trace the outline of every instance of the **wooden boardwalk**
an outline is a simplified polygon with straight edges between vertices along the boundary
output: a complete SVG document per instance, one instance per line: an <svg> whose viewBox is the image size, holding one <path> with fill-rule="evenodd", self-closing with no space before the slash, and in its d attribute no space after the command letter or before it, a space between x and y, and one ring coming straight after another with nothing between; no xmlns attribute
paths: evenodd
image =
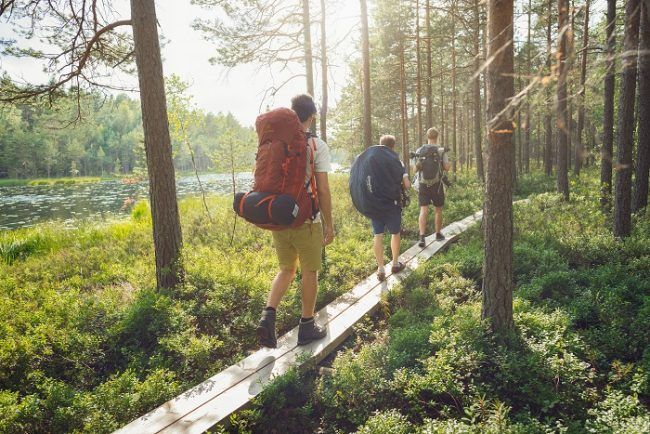
<svg viewBox="0 0 650 434"><path fill-rule="evenodd" d="M386 280L379 283L374 273L316 313L316 319L319 324L326 325L328 333L325 338L302 347L297 346L298 326L278 339L278 349L263 348L236 364L217 374L115 432L123 434L166 433L201 433L225 419L232 413L248 404L272 379L285 373L292 367L316 364L336 348L352 332L352 327L366 315L373 312L380 304L382 293L393 287L460 234L482 218L482 210L473 215L444 228L443 233L447 238L443 241L435 241L435 235L427 236L425 247L412 246L399 257L407 265L406 269L397 275L390 274L390 262L386 267Z"/></svg>

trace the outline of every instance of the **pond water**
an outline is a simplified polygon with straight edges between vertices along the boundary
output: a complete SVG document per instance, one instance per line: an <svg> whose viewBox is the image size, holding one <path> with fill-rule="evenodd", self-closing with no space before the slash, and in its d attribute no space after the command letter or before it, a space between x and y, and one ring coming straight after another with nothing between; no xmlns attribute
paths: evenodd
<svg viewBox="0 0 650 434"><path fill-rule="evenodd" d="M31 226L48 221L59 221L66 227L74 227L78 222L91 219L95 221L128 214L131 208L129 204L142 199L148 199L148 182L130 184L119 181L101 181L103 182L66 185L0 187L0 229L12 229ZM207 194L228 194L232 192L231 174L209 174L199 176ZM200 195L200 189L196 176L177 178L177 193L180 198L184 197ZM252 173L241 173L236 175L237 191L244 191L249 189L252 182Z"/></svg>

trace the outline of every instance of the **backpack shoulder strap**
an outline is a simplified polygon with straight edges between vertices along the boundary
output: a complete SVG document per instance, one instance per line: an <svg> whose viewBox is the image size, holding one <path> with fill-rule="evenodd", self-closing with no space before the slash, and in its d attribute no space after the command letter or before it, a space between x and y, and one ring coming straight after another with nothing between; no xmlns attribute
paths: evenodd
<svg viewBox="0 0 650 434"><path fill-rule="evenodd" d="M317 142L316 137L312 135L308 135L307 143L311 150L311 157L308 164L310 164L311 170L311 175L308 184L311 188L312 214L312 220L316 216L320 208L318 198L318 187L316 182L315 173L315 161L317 149Z"/></svg>

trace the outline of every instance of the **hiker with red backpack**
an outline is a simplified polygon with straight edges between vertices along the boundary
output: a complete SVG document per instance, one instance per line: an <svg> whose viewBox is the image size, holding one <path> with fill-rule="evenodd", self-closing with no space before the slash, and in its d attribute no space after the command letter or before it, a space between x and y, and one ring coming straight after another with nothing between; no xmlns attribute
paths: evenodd
<svg viewBox="0 0 650 434"><path fill-rule="evenodd" d="M434 206L435 218L435 228L436 240L440 241L445 239L444 235L441 233L443 221L442 211L445 200L445 194L444 185L446 180L446 176L445 172L449 171L451 166L445 152L445 148L437 145L438 137L438 131L434 128L429 128L427 132L427 144L423 145L415 152L417 176L419 186L418 193L418 199L420 207L419 220L419 241L418 246L425 247L426 222L428 214L428 207L430 204Z"/></svg>
<svg viewBox="0 0 650 434"><path fill-rule="evenodd" d="M238 193L233 204L236 212L250 222L263 228L272 230L273 242L279 262L279 270L271 285L266 304L256 330L260 345L271 348L278 347L275 327L277 307L296 274L298 261L301 267L302 283L301 293L302 313L299 325L298 345L304 345L326 336L326 330L316 324L314 318L319 272L321 268L323 246L332 243L334 236L331 197L327 172L331 171L331 159L328 144L310 133L310 128L316 118L316 107L312 97L306 93L292 98L292 109L276 109L259 116L256 122L259 144L256 158L253 190L245 194Z"/></svg>

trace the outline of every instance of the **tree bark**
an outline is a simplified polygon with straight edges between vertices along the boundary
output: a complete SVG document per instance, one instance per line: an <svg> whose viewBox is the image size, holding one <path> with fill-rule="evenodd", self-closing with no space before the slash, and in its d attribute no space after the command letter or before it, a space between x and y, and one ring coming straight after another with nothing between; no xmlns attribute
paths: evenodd
<svg viewBox="0 0 650 434"><path fill-rule="evenodd" d="M451 127L452 131L452 150L453 154L452 169L455 180L456 178L458 154L457 145L457 106L456 83L456 37L456 7L455 9L456 4L455 0L452 0L451 13L452 11L452 28L451 35L452 39L451 66L452 102L452 123Z"/></svg>
<svg viewBox="0 0 650 434"><path fill-rule="evenodd" d="M589 14L590 0L586 0L585 3L583 33L583 42L581 62L580 81L580 88L578 101L579 107L577 131L576 135L577 137L575 158L574 165L574 173L579 176L582 166L585 152L584 149L583 134L585 119L585 89L586 77L587 59L589 39Z"/></svg>
<svg viewBox="0 0 650 434"><path fill-rule="evenodd" d="M372 146L372 132L371 109L370 69L369 39L368 22L367 5L366 0L360 0L361 19L362 31L362 47L363 69L363 95L364 107L363 120L364 142L365 149Z"/></svg>
<svg viewBox="0 0 650 434"><path fill-rule="evenodd" d="M432 77L432 61L431 40L432 36L430 18L431 0L426 0L426 10L425 15L427 40L426 44L427 56L427 76L426 81L427 103L426 111L427 113L427 128L433 127L433 100Z"/></svg>
<svg viewBox="0 0 650 434"><path fill-rule="evenodd" d="M309 5L309 0L302 0L302 6L303 34L304 52L305 64L307 91L310 95L314 96L313 60L313 57L311 39L311 19Z"/></svg>
<svg viewBox="0 0 650 434"><path fill-rule="evenodd" d="M470 125L472 115L470 111L471 110L470 97L469 92L465 97L465 152L467 156L467 171L469 171L472 166L472 129Z"/></svg>
<svg viewBox="0 0 650 434"><path fill-rule="evenodd" d="M573 93L573 81L570 73L573 68L574 59L575 17L575 0L571 0L569 11L570 15L570 31L567 43L567 68L566 72L567 92L567 126L568 132L567 155L567 174L572 164L574 135L575 131L573 123L573 109L574 101L572 97Z"/></svg>
<svg viewBox="0 0 650 434"><path fill-rule="evenodd" d="M622 60L621 87L619 102L617 145L617 167L615 181L615 200L614 235L618 237L625 237L631 233L631 191L633 163L632 158L634 134L634 118L637 71L637 57L640 13L639 6L639 0L628 0L626 4L625 30Z"/></svg>
<svg viewBox="0 0 650 434"><path fill-rule="evenodd" d="M614 139L614 111L615 79L616 69L615 65L616 59L616 43L615 39L616 15L616 0L607 0L607 7L606 47L607 51L606 72L604 83L604 108L603 131L603 143L601 153L601 207L606 211L611 210L613 145Z"/></svg>
<svg viewBox="0 0 650 434"><path fill-rule="evenodd" d="M466 162L465 144L464 135L465 129L464 106L461 100L461 104L459 108L458 128L460 137L459 144L459 165L461 172Z"/></svg>
<svg viewBox="0 0 650 434"><path fill-rule="evenodd" d="M528 174L530 171L531 125L531 106L530 97L527 93L526 98L526 107L525 130L525 141L523 151L523 171ZM527 58L527 74L532 75L531 56L531 19L532 1L528 1L527 26L527 48L526 52Z"/></svg>
<svg viewBox="0 0 650 434"><path fill-rule="evenodd" d="M404 35L401 35L400 48L399 57L400 55L400 85L401 107L402 138L402 158L404 162L409 161L408 142L408 116L406 94L405 60ZM406 164L407 170L410 177L410 165Z"/></svg>
<svg viewBox="0 0 650 434"><path fill-rule="evenodd" d="M416 99L417 121L417 128L418 132L417 135L419 144L423 144L423 136L421 101L422 97L421 90L421 64L420 41L420 5L419 0L416 0L416 23L415 27L416 57Z"/></svg>
<svg viewBox="0 0 650 434"><path fill-rule="evenodd" d="M639 123L637 153L637 161L635 183L635 192L633 204L633 211L639 211L647 206L650 163L650 6L647 1L642 3L641 11L638 71L639 76L638 83L639 106L638 110L639 116Z"/></svg>
<svg viewBox="0 0 650 434"><path fill-rule="evenodd" d="M321 10L321 62L322 100L320 114L320 127L321 137L323 141L327 141L327 123L328 101L328 67L326 29L326 9L325 0L320 0Z"/></svg>
<svg viewBox="0 0 650 434"><path fill-rule="evenodd" d="M157 285L159 289L176 287L183 280L182 251L182 235L176 195L175 177L167 114L162 65L161 59L154 0L131 0L131 10L136 63L139 81L145 148L148 169L156 268Z"/></svg>
<svg viewBox="0 0 650 434"><path fill-rule="evenodd" d="M558 0L558 30L559 34L558 53L558 73L557 98L557 121L558 137L557 160L557 191L563 195L565 200L569 201L568 164L567 159L568 153L567 149L570 131L569 124L569 119L567 107L567 56L569 24L568 18L569 6L568 0Z"/></svg>
<svg viewBox="0 0 650 434"><path fill-rule="evenodd" d="M480 70L481 66L480 55L480 5L479 0L474 0L474 31L473 38L474 56L474 66L475 76L473 82L474 127L474 149L476 162L477 175L480 181L485 181L485 177L482 152L481 114L481 100L480 81L481 77Z"/></svg>
<svg viewBox="0 0 650 434"><path fill-rule="evenodd" d="M523 152L522 129L522 119L521 106L517 108L516 118L517 125L516 152L516 160L515 181L518 174L522 173L523 163ZM516 61L517 65L516 64L517 72L516 71L517 79L517 87L516 92L518 93L522 91L523 87L521 77L521 61Z"/></svg>
<svg viewBox="0 0 650 434"><path fill-rule="evenodd" d="M486 184L483 219L485 239L483 277L483 298L482 317L489 320L494 331L501 331L511 328L513 324L512 297L513 289L513 257L512 252L513 230L513 219L512 204L514 163L513 128L513 110L508 104L514 93L513 6L513 0L488 0L488 58L492 60L487 67L488 83L487 93L488 111L488 151Z"/></svg>
<svg viewBox="0 0 650 434"><path fill-rule="evenodd" d="M444 94L444 65L441 59L440 66L440 95L441 99L440 112L441 132L442 142L442 146L447 146L448 144L447 135L446 114Z"/></svg>
<svg viewBox="0 0 650 434"><path fill-rule="evenodd" d="M545 136L544 159L544 171L547 176L552 176L553 160L553 142L552 138L553 134L552 127L552 106L549 87L547 86L546 90L547 106L547 112L545 118ZM551 58L552 52L551 35L553 0L548 0L548 18L546 35L547 37L547 55L546 62L547 74L551 74Z"/></svg>

